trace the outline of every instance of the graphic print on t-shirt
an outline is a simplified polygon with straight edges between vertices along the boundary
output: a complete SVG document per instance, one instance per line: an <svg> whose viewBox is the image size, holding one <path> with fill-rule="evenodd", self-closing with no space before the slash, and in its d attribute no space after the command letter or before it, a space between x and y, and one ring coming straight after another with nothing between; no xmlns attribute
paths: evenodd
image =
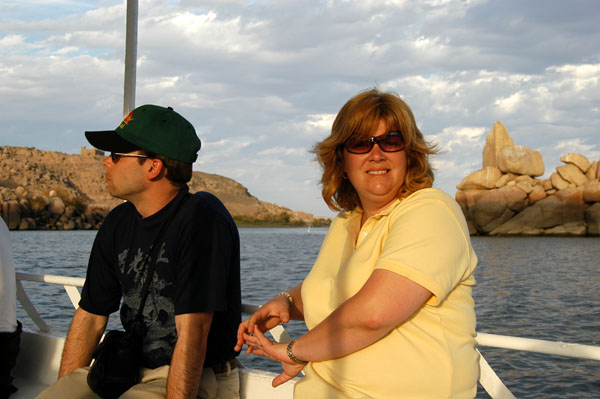
<svg viewBox="0 0 600 399"><path fill-rule="evenodd" d="M161 246L143 312L144 335L143 352L144 365L151 368L170 363L171 356L177 339L174 320L174 304L168 293L173 290L174 284L169 273L164 273L169 264L165 249L167 243L163 242ZM123 250L118 256L119 266L123 281L128 283L123 285L123 303L121 309L121 320L124 326L130 327L133 322L139 306L144 282L146 278L149 261L149 254L145 253L141 248L137 248L132 255L128 256L130 253L128 249Z"/></svg>

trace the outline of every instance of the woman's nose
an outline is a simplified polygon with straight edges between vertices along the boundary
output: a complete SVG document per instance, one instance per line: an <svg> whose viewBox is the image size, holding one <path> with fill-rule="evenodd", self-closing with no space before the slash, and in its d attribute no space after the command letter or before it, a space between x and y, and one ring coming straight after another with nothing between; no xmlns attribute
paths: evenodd
<svg viewBox="0 0 600 399"><path fill-rule="evenodd" d="M378 160L385 159L385 155L384 151L382 151L378 143L375 143L369 154L372 159L374 160Z"/></svg>

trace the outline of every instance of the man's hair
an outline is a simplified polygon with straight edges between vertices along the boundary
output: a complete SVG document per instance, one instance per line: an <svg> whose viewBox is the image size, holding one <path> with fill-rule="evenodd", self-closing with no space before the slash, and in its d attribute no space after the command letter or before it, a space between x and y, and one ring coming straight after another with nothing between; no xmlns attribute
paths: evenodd
<svg viewBox="0 0 600 399"><path fill-rule="evenodd" d="M141 152L150 158L159 159L167 170L166 174L166 178L176 186L183 186L192 179L192 163L186 163L168 158L168 157L158 154L148 150L142 149ZM141 165L145 159L138 159Z"/></svg>
<svg viewBox="0 0 600 399"><path fill-rule="evenodd" d="M429 162L429 156L438 153L437 147L426 142L423 135L418 129L412 112L408 105L395 93L383 92L375 88L360 93L349 100L341 109L337 115L333 124L331 134L322 141L316 144L312 150L323 171L321 180L322 190L322 197L331 209L337 211L349 211L361 205L358 194L348 179L344 177L344 162L343 154L345 142L351 137L366 139L378 128L380 121L384 122L388 131L400 131L404 141L407 160L407 171L404 183L398 194L398 198L402 199L418 190L431 187L434 180L433 170Z"/></svg>

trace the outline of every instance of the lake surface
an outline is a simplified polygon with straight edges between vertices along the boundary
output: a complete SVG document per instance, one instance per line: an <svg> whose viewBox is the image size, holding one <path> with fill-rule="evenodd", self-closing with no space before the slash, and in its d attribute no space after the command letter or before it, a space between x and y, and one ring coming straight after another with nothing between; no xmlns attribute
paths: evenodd
<svg viewBox="0 0 600 399"><path fill-rule="evenodd" d="M475 275L477 282L474 292L479 331L490 333L600 346L600 238L559 238L537 237L502 238L472 237L479 260ZM283 290L294 286L304 278L312 266L326 232L324 228L303 229L289 228L240 228L243 302L261 304ZM505 383L518 398L600 398L600 362L482 347L480 351ZM19 232L10 232L17 271L84 277L89 254L96 231L41 231ZM55 287L25 282L25 287L45 319L58 333L66 333L73 310L63 290ZM279 371L279 366L267 360L243 355L242 360L247 366ZM293 338L305 332L304 323L292 322L288 329ZM26 327L35 328L20 308L19 317ZM110 319L109 328L118 328L117 316ZM477 398L489 398L487 394L480 390Z"/></svg>

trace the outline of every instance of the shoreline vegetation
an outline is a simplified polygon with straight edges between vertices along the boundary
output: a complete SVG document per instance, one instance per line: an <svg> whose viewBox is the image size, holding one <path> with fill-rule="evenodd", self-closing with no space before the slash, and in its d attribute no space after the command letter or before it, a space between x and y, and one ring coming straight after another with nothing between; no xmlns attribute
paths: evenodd
<svg viewBox="0 0 600 399"><path fill-rule="evenodd" d="M267 219L258 219L245 216L233 216L234 221L238 227L295 227L299 228L310 227L329 227L332 219L326 218L315 218L310 224L300 220L291 220L291 214L283 213L276 217Z"/></svg>

